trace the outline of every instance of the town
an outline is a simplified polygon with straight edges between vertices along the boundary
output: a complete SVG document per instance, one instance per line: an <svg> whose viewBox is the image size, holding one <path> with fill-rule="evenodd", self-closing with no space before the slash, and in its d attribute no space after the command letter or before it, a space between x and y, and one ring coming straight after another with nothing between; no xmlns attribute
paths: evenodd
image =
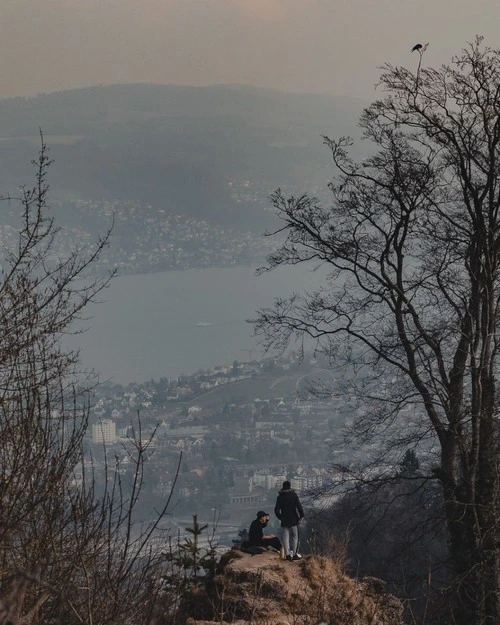
<svg viewBox="0 0 500 625"><path fill-rule="evenodd" d="M91 247L98 237L111 230L110 244L103 255L93 267L94 272L103 273L110 269L117 270L119 275L146 273L159 271L254 264L261 261L275 246L277 242L265 238L259 233L208 222L199 217L172 213L166 209L130 200L72 200L63 201L51 201L51 209L65 235L56 241L53 254L65 255L69 249ZM19 216L14 206L9 205L6 209L3 222L0 226L0 245L7 249L16 238ZM256 194L252 202L263 205L264 200Z"/></svg>
<svg viewBox="0 0 500 625"><path fill-rule="evenodd" d="M243 228L226 223L205 220L202 216L174 213L167 208L129 199L50 199L50 213L56 220L64 235L55 241L53 253L59 256L67 254L70 248L91 249L96 240L110 229L111 237L105 252L94 264L91 270L95 273L106 273L110 268L117 271L118 275L139 274L162 271L258 264L279 245L279 237L265 237L263 233L270 229L267 221L260 222L259 216L270 217L269 188L251 180L231 180L226 183L235 206L243 202L254 210L256 224L253 230ZM15 203L8 203L4 208L3 219L0 225L0 246L7 248L15 242L20 217ZM326 190L322 187L310 186L307 190L316 195L322 196Z"/></svg>
<svg viewBox="0 0 500 625"><path fill-rule="evenodd" d="M97 475L108 458L115 458L117 470L125 477L131 472L131 447L139 443L145 451L143 516L159 509L172 492L172 506L168 513L178 518L188 518L194 513L207 520L216 513L220 525L234 528L245 527L259 508L272 507L282 481L290 479L294 489L303 494L326 492L331 475L330 466L335 453L340 453L343 427L349 422L348 402L335 391L335 381L331 379L332 391L329 397L315 397L312 384L330 372L314 358L299 363L291 356L220 366L193 375L124 386L108 384L98 386L94 392L89 439Z"/></svg>

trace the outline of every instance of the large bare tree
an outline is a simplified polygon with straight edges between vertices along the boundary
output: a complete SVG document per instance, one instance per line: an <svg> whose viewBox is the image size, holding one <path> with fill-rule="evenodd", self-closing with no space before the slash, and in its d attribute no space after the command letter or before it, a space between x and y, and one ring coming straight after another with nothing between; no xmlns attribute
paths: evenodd
<svg viewBox="0 0 500 625"><path fill-rule="evenodd" d="M254 326L268 347L283 347L295 338L310 337L338 363L343 354L356 364L367 393L366 403L378 410L367 410L358 424L365 434L387 431L432 437L439 451L439 463L434 472L442 487L450 551L456 579L456 601L451 622L473 625L492 625L500 622L499 434L497 384L499 372L500 156L500 51L487 48L479 37L448 64L436 69L425 67L425 46L419 52L415 69L384 65L380 83L387 95L364 110L359 123L369 147L369 156L355 163L349 155L350 139L326 140L336 168L329 206L309 196L285 198L278 190L272 198L283 225L278 232L286 237L279 250L269 257L266 269L315 261L329 272L323 289L276 301L273 307L260 311ZM378 375L377 385L369 384L366 371Z"/></svg>

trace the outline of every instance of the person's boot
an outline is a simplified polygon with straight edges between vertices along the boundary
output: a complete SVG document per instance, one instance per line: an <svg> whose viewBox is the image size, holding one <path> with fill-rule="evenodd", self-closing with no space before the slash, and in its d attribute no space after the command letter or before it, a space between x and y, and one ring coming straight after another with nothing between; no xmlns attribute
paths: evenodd
<svg viewBox="0 0 500 625"><path fill-rule="evenodd" d="M283 545L282 547L281 545L280 554L281 559L285 559L286 557L285 549Z"/></svg>

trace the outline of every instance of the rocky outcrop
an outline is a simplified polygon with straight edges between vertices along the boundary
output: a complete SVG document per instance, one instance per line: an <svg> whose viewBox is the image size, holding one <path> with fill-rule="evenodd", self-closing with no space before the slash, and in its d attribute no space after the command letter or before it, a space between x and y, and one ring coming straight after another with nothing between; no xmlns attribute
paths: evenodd
<svg viewBox="0 0 500 625"><path fill-rule="evenodd" d="M303 560L292 562L281 560L277 554L268 552L253 556L234 549L223 556L215 576L204 588L194 588L184 596L180 614L187 625L207 625L214 623L230 623L234 625L313 625L323 624L338 625L402 625L402 603L387 592L385 583L375 578L353 579L344 574L332 559L318 555L306 556Z"/></svg>

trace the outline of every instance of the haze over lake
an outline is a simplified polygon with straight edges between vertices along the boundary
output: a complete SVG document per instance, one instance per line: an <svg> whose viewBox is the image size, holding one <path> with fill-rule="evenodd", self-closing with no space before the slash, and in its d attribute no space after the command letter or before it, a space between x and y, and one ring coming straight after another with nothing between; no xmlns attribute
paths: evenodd
<svg viewBox="0 0 500 625"><path fill-rule="evenodd" d="M106 301L91 308L92 318L86 324L89 328L85 334L72 338L70 343L81 348L83 366L100 371L102 379L109 379L118 383L138 382L153 378L178 376L182 373L190 374L200 369L212 368L216 365L231 364L234 360L245 361L263 356L263 351L252 334L252 327L246 321L257 309L271 304L274 297L286 295L304 288L312 290L320 283L320 274L300 268L284 268L259 276L255 276L255 267L240 266L231 268L213 268L116 277L103 297Z"/></svg>

